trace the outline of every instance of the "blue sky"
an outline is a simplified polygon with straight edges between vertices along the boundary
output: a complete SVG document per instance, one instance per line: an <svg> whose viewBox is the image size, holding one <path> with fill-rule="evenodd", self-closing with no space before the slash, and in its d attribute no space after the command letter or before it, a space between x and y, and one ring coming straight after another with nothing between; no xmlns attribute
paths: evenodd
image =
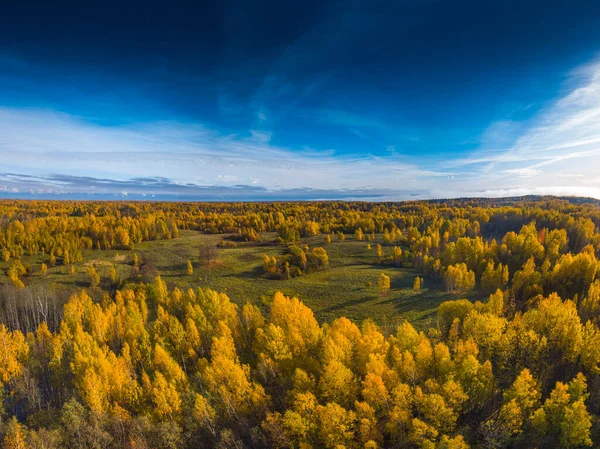
<svg viewBox="0 0 600 449"><path fill-rule="evenodd" d="M357 1L323 1L197 2L192 6L148 2L83 5L79 2L12 2L0 16L0 195L8 197L139 198L190 199L397 199L538 194L600 196L600 3L588 1Z"/></svg>

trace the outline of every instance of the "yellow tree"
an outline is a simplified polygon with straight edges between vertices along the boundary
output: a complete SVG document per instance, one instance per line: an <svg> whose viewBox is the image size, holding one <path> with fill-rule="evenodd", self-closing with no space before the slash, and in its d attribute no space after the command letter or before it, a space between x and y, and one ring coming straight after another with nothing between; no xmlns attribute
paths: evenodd
<svg viewBox="0 0 600 449"><path fill-rule="evenodd" d="M327 253L325 249L320 247L314 247L310 255L310 259L311 265L316 269L321 269L327 267L329 263L329 258Z"/></svg>
<svg viewBox="0 0 600 449"><path fill-rule="evenodd" d="M362 388L361 393L363 398L366 402L377 410L384 410L388 408L390 404L390 396L387 388L381 374L385 374L385 372L382 373L368 372L363 381L362 382Z"/></svg>
<svg viewBox="0 0 600 449"><path fill-rule="evenodd" d="M579 311L583 321L591 320L595 322L596 324L600 323L600 280L595 280L590 286L588 290L587 294L582 300L579 305Z"/></svg>
<svg viewBox="0 0 600 449"><path fill-rule="evenodd" d="M510 442L522 433L523 424L529 421L532 414L539 406L540 399L541 395L539 391L537 383L528 369L524 369L519 375L510 388L505 391L503 397L505 401L495 419L490 419L481 424L479 431L480 434L488 445L499 444L503 446L508 446Z"/></svg>
<svg viewBox="0 0 600 449"><path fill-rule="evenodd" d="M463 338L467 339L471 338L477 345L481 351L484 359L491 356L495 347L499 342L502 337L507 324L506 319L489 313L480 313L474 310L465 317L463 324Z"/></svg>
<svg viewBox="0 0 600 449"><path fill-rule="evenodd" d="M6 430L5 436L2 443L2 449L27 449L28 445L26 443L25 432L23 428L19 423L14 415L9 421L7 425Z"/></svg>
<svg viewBox="0 0 600 449"><path fill-rule="evenodd" d="M7 271L7 275L13 284L18 290L24 288L24 283L20 280L19 276L26 274L27 271L19 259L15 259L11 264Z"/></svg>
<svg viewBox="0 0 600 449"><path fill-rule="evenodd" d="M536 266L534 257L531 257L525 262L520 270L515 272L512 282L512 291L516 301L519 304L542 293L541 280L541 274L536 271Z"/></svg>
<svg viewBox="0 0 600 449"><path fill-rule="evenodd" d="M160 372L155 372L155 378L150 387L150 390L153 407L153 411L156 416L162 419L167 417L173 420L175 419L181 410L182 401L175 385L167 380Z"/></svg>
<svg viewBox="0 0 600 449"><path fill-rule="evenodd" d="M400 247L394 246L392 252L392 254L394 261L395 266L399 267L401 263L402 257L402 251Z"/></svg>
<svg viewBox="0 0 600 449"><path fill-rule="evenodd" d="M116 282L117 278L117 272L114 266L114 265L111 264L109 268L109 278L111 282L112 283L114 284Z"/></svg>
<svg viewBox="0 0 600 449"><path fill-rule="evenodd" d="M385 292L389 290L391 284L390 277L385 274L386 273L381 273L378 279L377 285L380 292Z"/></svg>
<svg viewBox="0 0 600 449"><path fill-rule="evenodd" d="M344 364L336 360L328 363L325 367L321 376L319 387L322 395L326 402L334 402L347 407L353 403L355 399L357 383L351 370L347 368Z"/></svg>
<svg viewBox="0 0 600 449"><path fill-rule="evenodd" d="M383 238L386 243L388 243L388 244L393 242L395 235L394 233L391 233L387 230L389 229L385 229L383 234Z"/></svg>
<svg viewBox="0 0 600 449"><path fill-rule="evenodd" d="M378 327L372 320L365 320L361 326L361 334L356 344L356 371L362 375L367 374L369 367L374 370L376 366L376 372L383 376L386 369L385 360L388 354L390 344Z"/></svg>
<svg viewBox="0 0 600 449"><path fill-rule="evenodd" d="M195 396L193 408L193 416L196 421L200 423L200 425L206 429L215 437L217 436L217 429L216 412L203 395L196 393Z"/></svg>
<svg viewBox="0 0 600 449"><path fill-rule="evenodd" d="M444 275L444 281L448 292L467 292L472 290L475 286L475 275L473 271L468 269L467 265L464 263L457 264L448 266Z"/></svg>
<svg viewBox="0 0 600 449"><path fill-rule="evenodd" d="M20 331L9 331L4 324L0 324L0 380L4 385L21 374L23 370L22 362L25 361L29 353L29 347L23 335Z"/></svg>
<svg viewBox="0 0 600 449"><path fill-rule="evenodd" d="M344 447L350 447L355 440L356 414L352 411L346 409L335 403L330 403L324 406L318 406L316 412L318 417L319 429L319 438L323 447L330 449L336 449Z"/></svg>
<svg viewBox="0 0 600 449"><path fill-rule="evenodd" d="M277 272L277 260L275 256L270 256L266 254L263 257L263 269L265 273L269 274L273 274Z"/></svg>
<svg viewBox="0 0 600 449"><path fill-rule="evenodd" d="M307 221L305 224L305 234L308 236L315 236L319 234L319 229L320 227L318 223L314 221Z"/></svg>
<svg viewBox="0 0 600 449"><path fill-rule="evenodd" d="M489 261L481 277L481 289L487 292L491 292L495 290L504 288L508 284L509 276L508 267L500 264L496 267L494 265L494 261Z"/></svg>
<svg viewBox="0 0 600 449"><path fill-rule="evenodd" d="M204 371L203 376L209 392L217 400L220 410L231 419L237 421L244 416L248 416L253 413L260 413L265 409L268 398L262 386L250 380L250 367L239 363L231 332L224 322L219 322L219 336L214 338L211 350L211 361Z"/></svg>
<svg viewBox="0 0 600 449"><path fill-rule="evenodd" d="M416 292L420 291L421 287L421 279L418 275L417 277L415 277L413 284L413 290Z"/></svg>
<svg viewBox="0 0 600 449"><path fill-rule="evenodd" d="M100 276L95 269L93 265L90 265L87 270L89 279L90 286L93 287L97 287L100 283Z"/></svg>
<svg viewBox="0 0 600 449"><path fill-rule="evenodd" d="M549 398L545 400L544 405L536 410L531 419L535 431L539 437L546 438L550 441L558 441L561 448L573 448L593 445L590 435L592 423L590 416L584 404L588 396L586 378L580 373L567 385L558 381Z"/></svg>
<svg viewBox="0 0 600 449"><path fill-rule="evenodd" d="M528 328L547 338L549 345L549 358L552 362L547 368L552 369L552 365L556 366L562 361L574 361L578 358L583 340L583 331L575 304L571 300L563 301L557 294L553 293L548 297L540 300L537 308L527 311L523 316L523 320Z"/></svg>
<svg viewBox="0 0 600 449"><path fill-rule="evenodd" d="M274 297L270 311L270 322L276 325L283 329L286 341L294 356L299 361L306 356L312 359L310 355L315 351L322 335L320 327L314 316L313 311L296 298L291 298L285 297L282 293L277 292Z"/></svg>
<svg viewBox="0 0 600 449"><path fill-rule="evenodd" d="M11 281L16 289L23 289L26 285L19 279L18 275L13 272L9 269L8 274L8 276Z"/></svg>
<svg viewBox="0 0 600 449"><path fill-rule="evenodd" d="M351 369L357 366L357 347L360 340L360 331L358 327L347 318L341 317L332 322L330 326L327 327L326 332L322 341L322 365L326 366L329 362L336 361L340 362Z"/></svg>
<svg viewBox="0 0 600 449"><path fill-rule="evenodd" d="M364 445L363 447L370 449L375 449L379 447L379 444L383 443L384 436L379 429L378 422L375 409L365 402L361 402L355 401L355 407L357 418L357 436L360 442Z"/></svg>
<svg viewBox="0 0 600 449"><path fill-rule="evenodd" d="M382 244L377 244L376 251L379 263L381 263L383 259L384 255L383 249L381 245Z"/></svg>
<svg viewBox="0 0 600 449"><path fill-rule="evenodd" d="M406 441L408 431L410 428L413 415L414 396L410 386L403 383L398 383L392 391L391 396L392 407L389 413L389 420L386 425L386 430L395 441L399 442Z"/></svg>

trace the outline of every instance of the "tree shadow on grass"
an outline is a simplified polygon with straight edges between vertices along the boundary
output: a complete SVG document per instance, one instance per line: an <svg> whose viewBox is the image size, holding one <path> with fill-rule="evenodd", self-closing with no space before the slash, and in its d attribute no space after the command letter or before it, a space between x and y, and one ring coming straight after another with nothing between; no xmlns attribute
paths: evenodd
<svg viewBox="0 0 600 449"><path fill-rule="evenodd" d="M402 297L392 297L378 304L393 304L395 310L399 313L405 313L413 311L422 311L437 307L440 303L435 304L435 301L425 295L419 294L415 294Z"/></svg>
<svg viewBox="0 0 600 449"><path fill-rule="evenodd" d="M321 313L325 312L331 312L335 311L349 307L355 306L367 302L372 302L376 299L371 296L363 296L363 297L345 301L337 304L335 304L321 310Z"/></svg>
<svg viewBox="0 0 600 449"><path fill-rule="evenodd" d="M185 263L171 265L167 267L170 274L164 272L167 271L159 267L160 275L165 278L180 277L184 277L188 276L187 273L187 262ZM198 267L194 267L194 272L198 271Z"/></svg>
<svg viewBox="0 0 600 449"><path fill-rule="evenodd" d="M62 280L58 280L54 282L58 285L70 286L72 287L74 286L83 289L89 289L90 285L88 281L84 281L80 280L72 281Z"/></svg>
<svg viewBox="0 0 600 449"><path fill-rule="evenodd" d="M257 279L261 279L270 280L264 276L264 269L260 266L256 266L248 270L223 275L224 278L236 278Z"/></svg>

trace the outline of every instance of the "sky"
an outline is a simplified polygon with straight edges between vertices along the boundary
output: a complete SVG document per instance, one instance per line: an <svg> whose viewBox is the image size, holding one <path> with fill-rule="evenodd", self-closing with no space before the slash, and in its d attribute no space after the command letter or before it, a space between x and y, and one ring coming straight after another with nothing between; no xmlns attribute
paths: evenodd
<svg viewBox="0 0 600 449"><path fill-rule="evenodd" d="M33 198L209 200L395 200L485 196L550 195L600 197L600 3L588 0L555 1L371 0L238 1L156 2L45 2L28 0L4 4L0 16L0 197Z"/></svg>

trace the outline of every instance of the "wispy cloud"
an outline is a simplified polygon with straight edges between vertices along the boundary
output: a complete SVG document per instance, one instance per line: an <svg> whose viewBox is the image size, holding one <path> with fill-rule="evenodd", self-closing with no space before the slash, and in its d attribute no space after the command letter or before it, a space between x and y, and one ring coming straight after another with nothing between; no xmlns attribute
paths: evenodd
<svg viewBox="0 0 600 449"><path fill-rule="evenodd" d="M537 175L541 173L541 171L530 168L518 168L514 169L507 169L502 172L510 175L514 175L512 174L522 177L529 177Z"/></svg>
<svg viewBox="0 0 600 449"><path fill-rule="evenodd" d="M71 197L93 199L122 198L135 199L220 201L227 200L275 200L360 199L378 200L401 195L408 197L421 196L425 192L389 190L373 188L357 189L315 189L311 188L271 189L253 185L198 185L191 183L182 184L163 177L149 178L135 178L124 180L55 174L46 176L36 176L12 173L0 173L0 195L11 197L42 198L51 198Z"/></svg>
<svg viewBox="0 0 600 449"><path fill-rule="evenodd" d="M179 185L186 184L229 187L234 184L253 185L260 179L260 186L268 190L313 189L376 189L388 191L406 189L405 179L419 176L434 177L443 175L397 158L383 162L379 158L368 156L337 157L334 153L309 150L294 151L272 144L271 133L254 129L245 134L226 135L199 125L164 122L144 125L107 127L85 122L66 115L47 111L0 108L0 156L7 171L38 176L34 188L42 188L37 184L47 182L45 189L59 189L53 181L59 178L47 176L54 173L65 176L117 180L163 177ZM70 183L60 188L82 189L83 185ZM105 188L106 184L93 183L95 189ZM25 182L22 178L19 189L24 187ZM417 184L408 188L420 189Z"/></svg>
<svg viewBox="0 0 600 449"><path fill-rule="evenodd" d="M486 134L484 146L467 157L446 161L443 165L452 170L468 168L481 176L480 183L495 187L487 191L488 194L511 191L526 193L540 192L552 194L589 195L598 197L600 185L600 70L600 62L594 62L573 72L567 83L572 88L563 97L559 98L526 123L515 124L507 123L493 124ZM512 138L512 143L507 142L507 137ZM498 129L506 131L499 133Z"/></svg>
<svg viewBox="0 0 600 449"><path fill-rule="evenodd" d="M495 196L525 194L547 194L600 196L600 62L578 70L569 81L570 90L528 121L520 123L505 121L492 124L481 139L483 146L466 157L443 154L406 156L400 146L381 145L380 155L359 154L344 148L290 148L278 143L277 134L261 125L272 120L266 109L257 108L255 127L239 133L225 133L202 124L168 121L132 125L106 126L49 110L0 107L0 157L4 173L0 178L0 190L4 196L27 192L34 194L95 194L162 195L215 198L313 199L320 198L379 198L394 199L463 196ZM387 131L386 126L376 120L342 111L323 109L314 118L349 130L364 139ZM276 94L268 93L280 81L267 81L272 86L261 91L262 100Z"/></svg>

